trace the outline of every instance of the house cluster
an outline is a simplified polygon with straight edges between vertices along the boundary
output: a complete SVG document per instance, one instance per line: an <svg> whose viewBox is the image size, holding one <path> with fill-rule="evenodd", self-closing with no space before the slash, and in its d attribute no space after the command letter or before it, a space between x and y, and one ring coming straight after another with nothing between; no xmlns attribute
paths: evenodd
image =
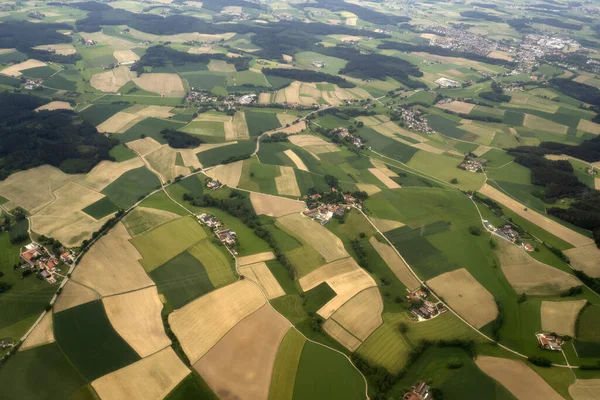
<svg viewBox="0 0 600 400"><path fill-rule="evenodd" d="M220 188L222 185L221 181L210 179L209 178L206 184L206 187L212 190L216 190Z"/></svg>
<svg viewBox="0 0 600 400"><path fill-rule="evenodd" d="M14 345L14 343L6 340L1 340L0 343L0 349L4 349L15 346Z"/></svg>
<svg viewBox="0 0 600 400"><path fill-rule="evenodd" d="M443 77L442 77L433 82L443 88L458 88L462 87L462 83Z"/></svg>
<svg viewBox="0 0 600 400"><path fill-rule="evenodd" d="M595 168L591 167L590 167L586 169L586 173L590 175L597 175L597 170Z"/></svg>
<svg viewBox="0 0 600 400"><path fill-rule="evenodd" d="M253 93L249 94L246 94L239 97L235 99L236 103L237 103L241 105L245 105L253 103L257 101L257 95Z"/></svg>
<svg viewBox="0 0 600 400"><path fill-rule="evenodd" d="M507 240L513 243L519 239L519 234L515 231L511 225L507 224L497 229L496 229L495 233Z"/></svg>
<svg viewBox="0 0 600 400"><path fill-rule="evenodd" d="M43 83L43 79L36 78L38 79L27 78L24 85L24 89L29 90L34 90L41 87Z"/></svg>
<svg viewBox="0 0 600 400"><path fill-rule="evenodd" d="M349 211L352 204L360 208L361 206L360 202L352 196L348 194L344 195L344 199L346 203L328 204L321 201L322 196L319 193L303 197L301 198L309 204L309 208L303 212L303 215L309 218L319 221L321 225L327 224L331 218L335 216L342 217L348 209Z"/></svg>
<svg viewBox="0 0 600 400"><path fill-rule="evenodd" d="M332 128L331 132L336 135L343 139L344 139L348 138L352 143L352 144L358 148L362 148L363 144L363 142L361 138L356 136L351 133L350 133L348 129L343 127Z"/></svg>
<svg viewBox="0 0 600 400"><path fill-rule="evenodd" d="M343 44L350 45L359 45L360 43L360 39L350 38L344 38L341 40Z"/></svg>
<svg viewBox="0 0 600 400"><path fill-rule="evenodd" d="M435 132L428 124L427 119L423 117L423 114L420 110L412 108L397 108L395 111L401 114L401 117L404 123L407 128L428 134L435 133Z"/></svg>
<svg viewBox="0 0 600 400"><path fill-rule="evenodd" d="M312 66L319 69L325 67L325 65L326 65L324 61L316 60L314 61L312 61Z"/></svg>
<svg viewBox="0 0 600 400"><path fill-rule="evenodd" d="M218 228L223 228L223 223L214 216L206 213L201 214L197 216L198 221L203 224L207 226L212 230L220 241L227 246L231 248L235 245L237 240L237 233L227 228L221 229ZM231 250L236 254L235 250Z"/></svg>
<svg viewBox="0 0 600 400"><path fill-rule="evenodd" d="M193 87L192 87L185 100L189 102L197 102L204 103L215 102L219 99L217 97L207 92L203 92L195 91Z"/></svg>
<svg viewBox="0 0 600 400"><path fill-rule="evenodd" d="M43 19L47 16L46 15L38 11L32 11L27 14L28 17L34 19Z"/></svg>
<svg viewBox="0 0 600 400"><path fill-rule="evenodd" d="M481 35L475 34L469 31L469 27L461 24L445 26L439 25L435 26L419 25L418 26L422 32L432 34L429 38L431 46L436 46L457 51L472 53L484 56L497 49L499 44Z"/></svg>
<svg viewBox="0 0 600 400"><path fill-rule="evenodd" d="M427 292L419 288L407 295L407 299L412 306L410 312L414 318L414 320L418 322L428 320L445 312L448 310L440 303L436 304L426 299L429 297Z"/></svg>
<svg viewBox="0 0 600 400"><path fill-rule="evenodd" d="M522 242L521 246L525 251L530 252L535 251L535 248L531 244L526 242Z"/></svg>
<svg viewBox="0 0 600 400"><path fill-rule="evenodd" d="M211 215L206 213L203 213L199 215L198 214L197 218L200 222L209 227L210 229L215 230L219 228L223 225L221 221L220 221L215 217Z"/></svg>
<svg viewBox="0 0 600 400"><path fill-rule="evenodd" d="M97 41L94 40L81 38L80 41L80 42L86 46L93 46L97 44Z"/></svg>
<svg viewBox="0 0 600 400"><path fill-rule="evenodd" d="M545 333L541 332L542 333L536 333L536 337L538 341L539 346L544 349L554 351L561 351L562 345L565 342L561 338L549 333Z"/></svg>
<svg viewBox="0 0 600 400"><path fill-rule="evenodd" d="M482 170L482 164L480 161L474 160L466 159L460 164L459 164L458 168L471 172L475 173L476 172L481 172Z"/></svg>
<svg viewBox="0 0 600 400"><path fill-rule="evenodd" d="M430 387L424 382L420 382L411 388L411 390L403 395L403 400L434 400Z"/></svg>
<svg viewBox="0 0 600 400"><path fill-rule="evenodd" d="M54 272L59 272L58 268L59 264L59 260L54 256L49 254L44 247L34 242L33 242L21 248L20 253L20 258L26 263L20 267L23 269L29 269L39 271L41 276L49 283L53 284L57 281L53 276Z"/></svg>
<svg viewBox="0 0 600 400"><path fill-rule="evenodd" d="M223 229L215 232L215 233L219 239L222 243L229 247L231 247L235 245L237 241L237 233L229 229ZM232 251L235 253L235 250Z"/></svg>

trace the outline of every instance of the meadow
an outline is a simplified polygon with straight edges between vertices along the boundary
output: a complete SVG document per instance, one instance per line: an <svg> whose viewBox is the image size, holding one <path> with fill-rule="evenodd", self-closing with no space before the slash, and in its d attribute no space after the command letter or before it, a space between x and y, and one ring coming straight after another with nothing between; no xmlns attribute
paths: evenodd
<svg viewBox="0 0 600 400"><path fill-rule="evenodd" d="M144 167L141 167L124 173L112 183L102 190L102 193L116 205L123 209L127 209L153 190L160 186L160 182L154 174Z"/></svg>
<svg viewBox="0 0 600 400"><path fill-rule="evenodd" d="M257 136L265 132L273 130L282 127L275 113L273 112L247 111L246 110L245 115L246 119L250 136Z"/></svg>
<svg viewBox="0 0 600 400"><path fill-rule="evenodd" d="M119 207L114 203L107 197L105 197L100 200L86 207L82 211L94 218L98 220L104 218L104 217L114 213L119 210Z"/></svg>

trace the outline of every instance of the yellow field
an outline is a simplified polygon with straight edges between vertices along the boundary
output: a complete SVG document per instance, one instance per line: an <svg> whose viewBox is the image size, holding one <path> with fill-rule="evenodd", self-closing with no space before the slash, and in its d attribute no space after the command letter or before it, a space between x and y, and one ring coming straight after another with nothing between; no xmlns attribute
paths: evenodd
<svg viewBox="0 0 600 400"><path fill-rule="evenodd" d="M498 313L497 306L493 297L466 269L463 268L442 274L428 281L427 284L437 295L443 297L448 304L462 317L472 325L479 329L495 319Z"/></svg>
<svg viewBox="0 0 600 400"><path fill-rule="evenodd" d="M223 60L217 60L211 59L208 65L208 69L211 71L222 72L236 72L236 67L232 64L230 64Z"/></svg>
<svg viewBox="0 0 600 400"><path fill-rule="evenodd" d="M100 299L99 294L88 288L72 280L70 280L64 287L53 308L54 312L60 312L76 306Z"/></svg>
<svg viewBox="0 0 600 400"><path fill-rule="evenodd" d="M140 207L138 206L126 215L122 221L128 232L132 237L157 227L167 222L171 221L180 217L180 216L174 213L167 211L152 208Z"/></svg>
<svg viewBox="0 0 600 400"><path fill-rule="evenodd" d="M283 152L290 158L297 168L304 171L308 171L307 167L304 163L292 149L289 149Z"/></svg>
<svg viewBox="0 0 600 400"><path fill-rule="evenodd" d="M8 67L0 71L0 74L6 75L8 76L17 77L22 75L21 71L28 69L46 66L47 64L44 62L33 59L29 59L25 61Z"/></svg>
<svg viewBox="0 0 600 400"><path fill-rule="evenodd" d="M353 352L363 343L352 335L332 318L326 320L322 327L324 331L350 351Z"/></svg>
<svg viewBox="0 0 600 400"><path fill-rule="evenodd" d="M144 90L151 92L157 93L165 97L183 97L185 91L181 79L178 74L164 73L145 73L138 77L132 77L134 83Z"/></svg>
<svg viewBox="0 0 600 400"><path fill-rule="evenodd" d="M111 295L139 289L154 285L154 283L148 276L139 262L141 256L134 246L129 242L131 238L124 226L119 222L111 231L96 242L84 256L72 276L74 280L94 289L103 296Z"/></svg>
<svg viewBox="0 0 600 400"><path fill-rule="evenodd" d="M226 185L233 188L237 187L240 179L243 167L243 161L238 161L236 162L217 166L206 171L206 175L213 179L217 180Z"/></svg>
<svg viewBox="0 0 600 400"><path fill-rule="evenodd" d="M600 124L595 123L588 120L582 119L581 119L578 125L577 129L587 132L595 134L600 134Z"/></svg>
<svg viewBox="0 0 600 400"><path fill-rule="evenodd" d="M250 199L254 209L258 215L266 215L274 217L280 217L289 214L303 212L306 206L305 202L269 195L252 192L250 195Z"/></svg>
<svg viewBox="0 0 600 400"><path fill-rule="evenodd" d="M90 189L100 192L107 186L113 182L123 174L128 171L134 169L144 166L143 161L139 158L136 157L119 163L110 161L102 161L79 181L80 184ZM134 142L130 142L129 145Z"/></svg>
<svg viewBox="0 0 600 400"><path fill-rule="evenodd" d="M270 136L279 133L285 133L289 135L292 135L297 134L307 129L307 126L305 121L300 121L298 122L293 124L289 126L280 128L265 133Z"/></svg>
<svg viewBox="0 0 600 400"><path fill-rule="evenodd" d="M331 319L335 321L354 336L362 341L366 340L383 322L382 316L383 308L383 303L378 287L372 287L362 291L349 300L344 304L332 315Z"/></svg>
<svg viewBox="0 0 600 400"><path fill-rule="evenodd" d="M36 111L50 110L48 111L64 109L68 110L72 110L73 108L70 104L70 103L63 101L53 101L35 109L35 112Z"/></svg>
<svg viewBox="0 0 600 400"><path fill-rule="evenodd" d="M407 288L412 290L418 288L420 284L419 280L414 275L407 266L390 245L379 242L374 236L370 240L371 244L386 263L388 266L397 277Z"/></svg>
<svg viewBox="0 0 600 400"><path fill-rule="evenodd" d="M522 361L500 358L484 356L478 356L476 360L477 366L485 373L500 383L518 399L539 400L562 400L563 398L543 379Z"/></svg>
<svg viewBox="0 0 600 400"><path fill-rule="evenodd" d="M298 214L292 214L278 218L276 224L292 235L298 238L303 242L314 248L318 253L322 255L327 262L331 262L339 259L348 257L349 255L346 251L341 240L336 236L318 223L302 216Z"/></svg>
<svg viewBox="0 0 600 400"><path fill-rule="evenodd" d="M265 305L261 308L247 317L234 327L203 357L193 367L198 371L207 383L221 398L234 399L267 400L268 398L273 368L280 343L291 326L289 322L277 313L269 305Z"/></svg>
<svg viewBox="0 0 600 400"><path fill-rule="evenodd" d="M376 168L369 168L368 170L389 189L394 189L402 187L397 183L391 179L382 171Z"/></svg>
<svg viewBox="0 0 600 400"><path fill-rule="evenodd" d="M523 123L524 127L555 133L566 134L568 130L567 126L559 124L549 120L529 114L525 114L525 117Z"/></svg>
<svg viewBox="0 0 600 400"><path fill-rule="evenodd" d="M237 266L243 266L263 262L275 259L274 253L269 251L270 252L263 252L248 256L240 257L237 258Z"/></svg>
<svg viewBox="0 0 600 400"><path fill-rule="evenodd" d="M224 126L225 132L225 140L240 140L249 138L249 133L246 121L244 112L236 112L233 117L231 121L225 122Z"/></svg>
<svg viewBox="0 0 600 400"><path fill-rule="evenodd" d="M113 57L114 56L118 63L128 63L130 62L139 60L140 58L136 53L131 50L119 50L114 52L113 53Z"/></svg>
<svg viewBox="0 0 600 400"><path fill-rule="evenodd" d="M164 145L144 156L152 169L160 174L161 180L164 183L171 181L176 177L180 175L186 175L190 172L189 168L176 165L176 157L177 151L168 145Z"/></svg>
<svg viewBox="0 0 600 400"><path fill-rule="evenodd" d="M158 400L162 400L191 372L172 349L168 347L150 356L100 378L92 382L92 386L101 399Z"/></svg>
<svg viewBox="0 0 600 400"><path fill-rule="evenodd" d="M467 114L471 112L476 105L475 104L467 103L460 101L453 101L449 103L440 104L436 104L436 107L458 113Z"/></svg>
<svg viewBox="0 0 600 400"><path fill-rule="evenodd" d="M564 253L569 257L571 265L575 268L582 270L591 277L600 277L600 264L597 262L600 258L600 250L594 243L586 245L581 246L571 249L565 250Z"/></svg>
<svg viewBox="0 0 600 400"><path fill-rule="evenodd" d="M380 188L372 184L357 183L356 185L359 191L363 191L370 195L372 195L381 192Z"/></svg>
<svg viewBox="0 0 600 400"><path fill-rule="evenodd" d="M161 316L163 305L159 298L156 286L115 296L105 297L103 301L106 312L112 326L123 339L143 358L148 356L170 345L171 341L165 333Z"/></svg>
<svg viewBox="0 0 600 400"><path fill-rule="evenodd" d="M359 268L345 274L339 275L327 280L327 284L336 292L336 296L317 311L318 314L325 319L330 317L341 307L348 301L363 290L377 285L376 283L370 275L361 268Z"/></svg>
<svg viewBox="0 0 600 400"><path fill-rule="evenodd" d="M284 296L286 293L281 287L278 282L264 262L260 262L252 264L238 267L240 274L259 285L269 300L279 297Z"/></svg>
<svg viewBox="0 0 600 400"><path fill-rule="evenodd" d="M576 382L569 386L568 392L574 400L597 400L597 395L600 391L600 379L577 379Z"/></svg>
<svg viewBox="0 0 600 400"><path fill-rule="evenodd" d="M19 351L30 349L38 346L54 342L55 340L53 333L53 315L52 311L48 311L44 316L20 347Z"/></svg>
<svg viewBox="0 0 600 400"><path fill-rule="evenodd" d="M491 147L483 145L480 145L478 148L473 151L473 155L474 153L477 157L481 157L487 152L491 149Z"/></svg>
<svg viewBox="0 0 600 400"><path fill-rule="evenodd" d="M111 70L93 75L90 80L90 84L96 89L106 93L115 93L123 86L132 79L135 74L130 71L128 67L121 66Z"/></svg>
<svg viewBox="0 0 600 400"><path fill-rule="evenodd" d="M169 323L173 331L179 340L191 363L195 363L209 351L226 333L243 319L264 305L265 299L261 291L250 280L241 280L207 294L197 299L169 315Z"/></svg>
<svg viewBox="0 0 600 400"><path fill-rule="evenodd" d="M294 196L301 196L300 190L297 183L295 173L293 167L279 166L279 176L275 177L275 181L277 189L278 194Z"/></svg>
<svg viewBox="0 0 600 400"><path fill-rule="evenodd" d="M370 216L369 218L374 225L382 232L386 232L400 227L405 226L405 224L401 222L393 220L384 219L373 217Z"/></svg>
<svg viewBox="0 0 600 400"><path fill-rule="evenodd" d="M270 104L272 95L271 93L260 93L259 96L259 104Z"/></svg>
<svg viewBox="0 0 600 400"><path fill-rule="evenodd" d="M549 332L554 332L560 335L568 335L575 338L575 324L580 311L585 305L588 300L576 300L574 301L543 301L541 307L541 318L542 330Z"/></svg>
<svg viewBox="0 0 600 400"><path fill-rule="evenodd" d="M139 116L147 117L160 118L164 119L169 118L175 115L175 114L171 112L173 108L169 106L163 106L149 105L151 106L146 106L138 110L135 110L135 114ZM129 108L124 111L126 112L130 112L131 108Z"/></svg>
<svg viewBox="0 0 600 400"><path fill-rule="evenodd" d="M159 142L154 139L150 137L146 137L144 138L138 139L127 143L126 146L138 154L142 156L147 155L161 146ZM143 161L139 160L143 163L144 165Z"/></svg>
<svg viewBox="0 0 600 400"><path fill-rule="evenodd" d="M118 112L105 121L98 125L97 128L99 132L118 133L122 133L124 132L137 123L141 121L143 117L125 112Z"/></svg>
<svg viewBox="0 0 600 400"><path fill-rule="evenodd" d="M279 113L276 115L281 125L284 127L289 124L290 125L294 124L294 123L299 117L295 115L291 114L283 113Z"/></svg>

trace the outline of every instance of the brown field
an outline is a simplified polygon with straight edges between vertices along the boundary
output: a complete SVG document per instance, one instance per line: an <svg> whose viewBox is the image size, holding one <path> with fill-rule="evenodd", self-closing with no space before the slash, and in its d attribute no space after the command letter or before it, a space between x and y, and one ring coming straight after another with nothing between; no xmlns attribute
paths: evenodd
<svg viewBox="0 0 600 400"><path fill-rule="evenodd" d="M548 332L555 332L561 335L568 335L575 338L575 326L579 311L583 308L587 301L588 300L576 300L574 301L543 301L541 307L541 318L542 330Z"/></svg>
<svg viewBox="0 0 600 400"><path fill-rule="evenodd" d="M487 57L505 60L508 61L513 61L513 59L510 55L509 53L502 51L493 51L489 53L488 53Z"/></svg>
<svg viewBox="0 0 600 400"><path fill-rule="evenodd" d="M596 185L594 185L596 190L600 190L600 178L594 178L594 184Z"/></svg>
<svg viewBox="0 0 600 400"><path fill-rule="evenodd" d="M418 143L416 144L401 140L402 139L396 139L418 149L423 150L430 153L437 154L442 154L446 151L443 149L438 148L426 143ZM463 156L462 152L455 155L462 156ZM448 152L453 153L453 149Z"/></svg>
<svg viewBox="0 0 600 400"><path fill-rule="evenodd" d="M234 115L232 120L224 123L225 137L226 140L232 140L249 139L249 133L246 121L244 112L236 112Z"/></svg>
<svg viewBox="0 0 600 400"><path fill-rule="evenodd" d="M343 305L332 315L331 319L334 320L354 336L362 341L366 340L383 322L382 314L383 310L383 303L378 287L371 287L360 292Z"/></svg>
<svg viewBox="0 0 600 400"><path fill-rule="evenodd" d="M286 294L279 284L278 282L264 262L256 263L239 267L239 272L248 279L256 283L264 292L268 299L272 299L283 296Z"/></svg>
<svg viewBox="0 0 600 400"><path fill-rule="evenodd" d="M593 240L566 227L532 210L525 211L525 206L494 188L486 184L479 192L484 195L494 200L499 202L520 216L567 242L577 247L593 243Z"/></svg>
<svg viewBox="0 0 600 400"><path fill-rule="evenodd" d="M370 195L372 195L381 192L380 188L376 186L371 184L357 183L356 185L358 189L358 190L363 191Z"/></svg>
<svg viewBox="0 0 600 400"><path fill-rule="evenodd" d="M78 183L93 190L100 192L107 186L113 182L127 171L141 167L145 164L143 162L140 158L136 157L120 163L109 161L102 161L80 180ZM138 140L140 140L153 139L147 138ZM131 141L128 146L133 143Z"/></svg>
<svg viewBox="0 0 600 400"><path fill-rule="evenodd" d="M304 202L265 194L251 192L249 196L255 211L259 215L267 215L273 217L280 217L289 214L303 212L307 205Z"/></svg>
<svg viewBox="0 0 600 400"><path fill-rule="evenodd" d="M339 324L331 318L326 320L322 327L324 331L350 351L353 352L363 343L351 334Z"/></svg>
<svg viewBox="0 0 600 400"><path fill-rule="evenodd" d="M295 135L289 137L289 141L296 145L300 147L310 147L309 151L310 150L318 154L335 151L339 151L336 145L325 141L318 137L310 135Z"/></svg>
<svg viewBox="0 0 600 400"><path fill-rule="evenodd" d="M267 104L271 103L271 98L272 94L270 93L260 93L259 96L259 103L262 104Z"/></svg>
<svg viewBox="0 0 600 400"><path fill-rule="evenodd" d="M45 66L48 65L44 62L33 59L30 59L25 61L8 67L0 71L0 74L6 75L8 76L17 77L22 75L21 71L28 69Z"/></svg>
<svg viewBox="0 0 600 400"><path fill-rule="evenodd" d="M35 111L50 110L50 111L63 109L72 110L73 108L70 104L70 103L63 101L53 101L35 109Z"/></svg>
<svg viewBox="0 0 600 400"><path fill-rule="evenodd" d="M285 62L289 63L293 62L293 56L288 55L286 54L282 54L282 57Z"/></svg>
<svg viewBox="0 0 600 400"><path fill-rule="evenodd" d="M0 55L3 55L12 53L16 51L16 48L0 48Z"/></svg>
<svg viewBox="0 0 600 400"><path fill-rule="evenodd" d="M131 50L120 50L113 52L113 56L114 56L118 63L126 63L139 60L140 58L136 53Z"/></svg>
<svg viewBox="0 0 600 400"><path fill-rule="evenodd" d="M157 93L165 97L182 97L185 93L182 81L179 75L170 73L145 73L138 77L132 77L134 83L144 90L151 92Z"/></svg>
<svg viewBox="0 0 600 400"><path fill-rule="evenodd" d="M274 363L280 343L291 326L289 322L277 313L269 305L265 305L234 326L206 355L193 365L219 398L227 400L239 399L258 400L267 400L270 386Z"/></svg>
<svg viewBox="0 0 600 400"><path fill-rule="evenodd" d="M598 393L600 393L600 379L584 379L586 380L577 379L576 382L569 386L568 392L574 400L597 400L598 396Z"/></svg>
<svg viewBox="0 0 600 400"><path fill-rule="evenodd" d="M184 165L196 169L202 168L202 164L199 161L196 155L199 151L200 147L198 147L194 149L179 149L178 151L181 155Z"/></svg>
<svg viewBox="0 0 600 400"><path fill-rule="evenodd" d="M72 275L74 280L94 289L103 296L113 295L154 285L154 282L150 279L138 260L142 258L138 251L129 241L131 237L122 223L118 223L109 233L96 242L84 256Z"/></svg>
<svg viewBox="0 0 600 400"><path fill-rule="evenodd" d="M12 209L19 206L33 214L46 205L53 201L54 198L52 192L72 181L79 179L82 175L68 175L64 173L57 168L47 165L37 167L15 173L11 175L3 181L0 181L0 195L11 201L2 205L7 209ZM37 189L31 190L32 187Z"/></svg>
<svg viewBox="0 0 600 400"><path fill-rule="evenodd" d="M283 166L279 166L279 176L275 177L275 181L277 189L278 194L294 196L300 196L300 190L297 183L294 168L290 167Z"/></svg>
<svg viewBox="0 0 600 400"><path fill-rule="evenodd" d="M53 333L53 315L52 311L48 311L42 318L38 324L22 344L18 350L21 351L36 347L42 345L55 342L55 339Z"/></svg>
<svg viewBox="0 0 600 400"><path fill-rule="evenodd" d="M300 90L301 82L295 81L288 86L284 89L280 90L285 93L286 102L290 104L295 104L300 103Z"/></svg>
<svg viewBox="0 0 600 400"><path fill-rule="evenodd" d="M176 165L176 157L177 151L166 144L146 155L144 157L150 165L152 169L160 174L162 183L165 183L170 180L173 180L176 176L189 174L189 168Z"/></svg>
<svg viewBox="0 0 600 400"><path fill-rule="evenodd" d="M169 315L170 326L180 342L184 351L192 363L196 363L203 356L232 328L242 320L265 304L265 298L256 285L248 280L241 280L207 294L197 299Z"/></svg>
<svg viewBox="0 0 600 400"><path fill-rule="evenodd" d="M378 179L388 188L393 189L400 188L401 186L397 183L391 179L382 171L376 168L369 168L368 170Z"/></svg>
<svg viewBox="0 0 600 400"><path fill-rule="evenodd" d="M398 175L387 167L387 164L386 164L382 161L375 159L371 159L370 161L373 166L382 172L388 177L398 177Z"/></svg>
<svg viewBox="0 0 600 400"><path fill-rule="evenodd" d="M96 74L91 77L90 84L96 89L108 93L115 93L124 85L132 79L132 74L128 67L121 66L111 70Z"/></svg>
<svg viewBox="0 0 600 400"><path fill-rule="evenodd" d="M150 105L139 110L135 112L136 115L146 117L162 118L164 119L169 118L175 115L175 114L171 112L173 108L169 106L164 106ZM129 108L124 111L128 112Z"/></svg>
<svg viewBox="0 0 600 400"><path fill-rule="evenodd" d="M337 276L342 275L356 271L359 268L353 258L343 258L345 259L338 260L325 265L300 278L299 283L304 292L308 291L322 283L327 281Z"/></svg>
<svg viewBox="0 0 600 400"><path fill-rule="evenodd" d="M266 134L270 136L277 133L285 133L289 135L292 135L297 134L307 129L307 126L305 121L302 121L295 123L287 127L283 127L272 131L267 132Z"/></svg>
<svg viewBox="0 0 600 400"><path fill-rule="evenodd" d="M289 124L290 125L294 124L294 123L299 117L296 115L284 113L279 113L278 112L277 117L281 125L284 127Z"/></svg>
<svg viewBox="0 0 600 400"><path fill-rule="evenodd" d="M358 121L363 122L364 125L370 127L377 126L375 125L380 125L382 122L376 118L372 116L361 116L356 118Z"/></svg>
<svg viewBox="0 0 600 400"><path fill-rule="evenodd" d="M275 259L274 253L269 251L270 252L266 252L258 253L253 255L241 257L237 257L237 266L243 266L257 263L271 260Z"/></svg>
<svg viewBox="0 0 600 400"><path fill-rule="evenodd" d="M226 185L233 188L237 187L241 176L243 165L243 161L239 161L233 163L222 165L217 166L207 171L206 170L206 174L213 179L217 180Z"/></svg>
<svg viewBox="0 0 600 400"><path fill-rule="evenodd" d="M356 295L367 288L377 286L376 282L373 279L364 269L357 267L359 268L345 274L339 275L327 280L327 284L335 291L336 296L317 311L318 314L325 319L330 317L341 307Z"/></svg>
<svg viewBox="0 0 600 400"><path fill-rule="evenodd" d="M162 400L191 372L172 349L168 347L150 356L100 378L92 382L92 386L102 400L115 399L144 400Z"/></svg>
<svg viewBox="0 0 600 400"><path fill-rule="evenodd" d="M539 400L562 400L563 398L543 379L522 361L486 356L478 356L476 360L477 366L485 373L500 383L518 399Z"/></svg>
<svg viewBox="0 0 600 400"><path fill-rule="evenodd" d="M480 328L495 319L498 312L494 298L466 269L463 268L442 274L428 281L427 284L437 295L443 297L446 302L462 317L475 327Z"/></svg>
<svg viewBox="0 0 600 400"><path fill-rule="evenodd" d="M372 217L368 217L371 221L380 231L385 232L398 228L405 226L405 224L401 222L393 220L384 219Z"/></svg>
<svg viewBox="0 0 600 400"><path fill-rule="evenodd" d="M307 167L304 163L292 149L289 149L283 152L290 158L297 168L304 171L308 171Z"/></svg>
<svg viewBox="0 0 600 400"><path fill-rule="evenodd" d="M118 112L108 119L97 126L98 132L122 133L131 127L138 122L139 122L144 118L137 115L124 112Z"/></svg>
<svg viewBox="0 0 600 400"><path fill-rule="evenodd" d="M72 280L70 280L64 287L53 308L54 312L60 312L76 306L100 299L99 294L88 288Z"/></svg>
<svg viewBox="0 0 600 400"><path fill-rule="evenodd" d="M600 124L595 123L588 120L582 119L581 119L578 125L577 129L587 132L595 134L600 134Z"/></svg>
<svg viewBox="0 0 600 400"><path fill-rule="evenodd" d="M371 244L383 259L392 271L403 284L409 289L415 289L420 286L420 282L414 275L407 266L390 245L379 242L374 236L370 240Z"/></svg>
<svg viewBox="0 0 600 400"><path fill-rule="evenodd" d="M145 138L132 141L127 143L126 146L138 154L142 156L146 155L159 148L162 145L154 139L150 137L145 137ZM144 162L140 160L143 163Z"/></svg>
<svg viewBox="0 0 600 400"><path fill-rule="evenodd" d="M582 283L575 277L565 272L542 263L529 256L524 250L517 246L504 241L505 240L498 240L498 249L497 254L504 274L517 293L525 293L531 295L556 295L571 287L580 285Z"/></svg>
<svg viewBox="0 0 600 400"><path fill-rule="evenodd" d="M600 249L597 248L595 244L590 244L563 251L570 259L570 263L574 268L582 270L587 274L593 277L600 277L600 264L597 262L600 258Z"/></svg>
<svg viewBox="0 0 600 400"><path fill-rule="evenodd" d="M223 60L213 60L215 59L209 61L208 68L210 71L223 72L236 72L236 67L232 64L230 64Z"/></svg>
<svg viewBox="0 0 600 400"><path fill-rule="evenodd" d="M302 216L298 214L291 214L277 219L277 224L289 233L298 238L303 242L306 243L320 253L328 263L339 259L348 257L349 255L346 251L342 242L339 238L318 223Z"/></svg>
<svg viewBox="0 0 600 400"><path fill-rule="evenodd" d="M150 287L145 289L103 298L105 309L112 326L123 339L143 358L148 356L170 345L171 341L165 333L161 316L163 305L159 298L156 287Z"/></svg>
<svg viewBox="0 0 600 400"><path fill-rule="evenodd" d="M441 104L437 103L436 107L441 108L439 109L449 110L453 112L467 114L471 112L476 105L459 101L451 101L453 102Z"/></svg>
<svg viewBox="0 0 600 400"><path fill-rule="evenodd" d="M523 122L523 126L534 129L550 132L563 134L567 134L568 127L564 125L559 124L549 120L529 114L525 114L525 117Z"/></svg>

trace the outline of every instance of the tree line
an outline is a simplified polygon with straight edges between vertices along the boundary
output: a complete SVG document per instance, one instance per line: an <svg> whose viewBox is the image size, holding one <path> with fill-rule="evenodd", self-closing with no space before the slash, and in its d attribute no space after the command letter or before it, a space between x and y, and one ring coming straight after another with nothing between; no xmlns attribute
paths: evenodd
<svg viewBox="0 0 600 400"><path fill-rule="evenodd" d="M342 88L354 88L356 85L339 76L329 74L317 71L285 68L263 68L262 71L264 75L271 76L275 76L305 82L326 82L336 84Z"/></svg>

